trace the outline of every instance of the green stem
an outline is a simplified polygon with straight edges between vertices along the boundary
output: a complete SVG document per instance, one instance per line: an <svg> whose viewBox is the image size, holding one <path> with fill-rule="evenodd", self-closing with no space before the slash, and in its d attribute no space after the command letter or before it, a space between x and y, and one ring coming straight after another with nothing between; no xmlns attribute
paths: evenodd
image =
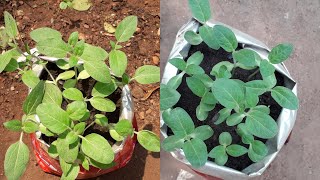
<svg viewBox="0 0 320 180"><path fill-rule="evenodd" d="M90 127L93 125L94 125L95 122L94 121L90 123L84 130L84 132Z"/></svg>
<svg viewBox="0 0 320 180"><path fill-rule="evenodd" d="M23 136L23 132L21 132L20 135L20 139L19 139L22 143Z"/></svg>
<svg viewBox="0 0 320 180"><path fill-rule="evenodd" d="M247 79L248 82L254 75L256 75L259 71L259 67L257 70L250 75Z"/></svg>
<svg viewBox="0 0 320 180"><path fill-rule="evenodd" d="M57 83L55 79L51 73L50 72L45 65L43 67L47 72L53 81L56 86L57 86Z"/></svg>

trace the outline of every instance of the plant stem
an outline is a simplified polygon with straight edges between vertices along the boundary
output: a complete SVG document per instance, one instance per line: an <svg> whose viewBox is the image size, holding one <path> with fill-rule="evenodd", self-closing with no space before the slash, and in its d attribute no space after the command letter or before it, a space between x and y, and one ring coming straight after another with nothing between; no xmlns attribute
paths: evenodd
<svg viewBox="0 0 320 180"><path fill-rule="evenodd" d="M248 82L254 75L256 75L259 71L259 67L257 70L250 75L247 79Z"/></svg>
<svg viewBox="0 0 320 180"><path fill-rule="evenodd" d="M23 132L21 132L20 135L20 139L19 139L22 143L23 136Z"/></svg>
<svg viewBox="0 0 320 180"><path fill-rule="evenodd" d="M85 131L95 123L94 121L90 123L84 130Z"/></svg>
<svg viewBox="0 0 320 180"><path fill-rule="evenodd" d="M43 67L47 72L53 81L56 86L57 86L57 83L53 76L50 72L45 65Z"/></svg>

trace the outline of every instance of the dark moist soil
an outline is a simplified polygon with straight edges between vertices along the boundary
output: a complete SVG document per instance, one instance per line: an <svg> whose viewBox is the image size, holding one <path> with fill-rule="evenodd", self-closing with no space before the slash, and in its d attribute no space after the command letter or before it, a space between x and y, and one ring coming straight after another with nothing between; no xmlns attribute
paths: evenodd
<svg viewBox="0 0 320 180"><path fill-rule="evenodd" d="M143 65L149 64L159 66L160 46L160 0L150 0L146 1L136 0L91 0L93 6L87 11L81 12L70 9L64 10L59 9L60 0L12 0L8 1L0 0L0 26L4 26L3 12L7 11L13 15L17 21L19 31L23 41L30 43L31 48L34 44L28 35L32 30L42 27L49 27L60 31L65 41L74 30L79 32L80 38L93 45L101 47L109 52L111 48L109 42L111 40L115 40L114 34L110 34L104 31L103 25L105 21L116 26L125 16L134 15L138 16L138 29L132 38L128 42L120 44L125 48L121 49L128 55L128 65L127 72L131 77L136 69ZM2 138L0 141L0 162L3 162L5 153L10 144L16 142L19 138L19 133L9 131L4 128L2 123L12 119L21 119L23 114L22 107L22 103L28 93L28 89L22 83L17 73L0 73L0 134ZM131 160L126 166L114 172L92 179L113 179L134 180L149 179L151 180L160 178L160 162L159 153L150 153L137 144ZM146 100L142 99L148 91L160 85L159 84L145 85L141 85L134 83L130 85L132 91L136 119L139 130L146 129L151 130L160 136L159 107L159 90L154 91L150 97ZM43 172L37 165L30 141L26 134L24 140L30 150L30 162L21 180L34 180L38 179L49 180L57 180L61 178ZM0 180L5 179L4 172L3 163L0 163Z"/></svg>
<svg viewBox="0 0 320 180"><path fill-rule="evenodd" d="M97 114L103 114L108 118L108 122L111 123L117 123L119 119L120 113L121 90L121 89L117 88L112 94L107 97L109 99L115 103L117 107L115 111L114 112L104 113L93 108L89 102L87 104L87 108L90 112L90 116L88 120L84 121L86 122L86 126L90 124L94 121L94 116ZM92 78L88 78L88 79L78 81L76 88L81 91L84 96L88 98L88 99L92 97L91 94L93 88L96 82L97 81ZM112 144L116 142L110 135L106 130L106 129L96 124L94 124L94 125L90 127L85 131L84 136L85 136L92 133L96 133L101 135L105 138ZM60 73L65 72L56 66L58 65L48 62L47 67L50 72L53 76L55 79ZM41 73L40 79L45 80L51 80L51 79L48 73L44 70L43 69L42 75ZM48 137L44 135L42 135L42 137L45 141L46 142L50 144L52 142L58 138L56 137ZM62 107L65 111L66 109L68 104L65 99L64 99L62 103ZM63 81L59 81L59 82L58 86L62 93L63 91Z"/></svg>
<svg viewBox="0 0 320 180"><path fill-rule="evenodd" d="M196 107L199 105L201 98L193 94L186 84L186 79L189 75L184 75L182 83L177 90L181 94L181 98L175 106L176 107L180 107L186 110L191 117L196 127L204 125L208 125L212 127L214 134L212 137L205 141L209 152L215 147L219 144L218 139L219 135L223 132L229 132L232 137L232 144L238 144L244 146L248 148L248 145L242 143L241 138L236 132L236 126L231 127L227 126L225 122L221 124L217 125L214 124L218 117L218 112L225 107L219 104L209 113L208 118L204 121L199 121L196 116ZM204 71L213 78L215 78L209 74L213 66L222 61L229 61L233 63L232 54L225 51L221 48L217 51L210 48L204 43L197 46L191 46L188 56L186 59L194 53L198 51L202 52L204 55L204 59L200 65L204 70ZM270 116L276 120L280 114L282 108L272 98L270 93L265 93L259 97L259 105L265 105L270 106ZM230 156L225 166L241 171L253 163L249 158L247 154L236 158ZM238 68L236 68L232 79L239 79L247 83L247 77L256 70L245 70ZM284 79L280 74L276 72L277 85L284 86ZM257 73L251 80L262 80L261 74ZM263 139L255 138L265 142L267 141ZM214 162L214 159L210 158L208 159Z"/></svg>

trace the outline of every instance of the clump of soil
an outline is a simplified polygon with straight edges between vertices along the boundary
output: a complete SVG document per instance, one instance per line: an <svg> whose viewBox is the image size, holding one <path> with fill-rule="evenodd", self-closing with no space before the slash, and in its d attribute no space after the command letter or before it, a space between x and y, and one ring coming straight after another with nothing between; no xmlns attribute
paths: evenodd
<svg viewBox="0 0 320 180"><path fill-rule="evenodd" d="M184 109L189 114L193 121L196 127L204 125L209 125L214 130L214 135L205 141L209 153L215 146L219 145L218 139L219 135L223 132L229 132L232 137L232 144L238 144L244 146L248 148L248 145L242 143L241 138L236 132L236 126L228 127L225 122L218 125L214 124L218 117L218 112L225 107L219 104L210 112L206 120L202 121L199 121L196 116L196 109L200 102L201 98L193 94L189 88L186 83L187 74L183 78L182 83L177 90L181 95L181 97L175 107L180 107ZM210 70L211 72L213 66L222 61L228 61L233 62L232 54L225 51L221 48L218 50L214 50L210 48L204 43L197 46L191 46L187 59L189 57L194 53L198 51L202 52L204 55L204 59L200 65L209 76L214 79L214 77L210 75ZM276 121L281 112L282 107L275 102L272 97L270 93L265 93L259 97L259 105L266 105L270 107L270 116ZM225 166L235 169L240 171L247 167L253 163L250 159L246 153L245 155L235 158L230 156ZM238 79L246 82L249 75L253 73L257 69L249 70L245 70L240 68L236 68L233 75L232 79ZM282 86L284 85L284 80L283 76L276 72L277 85ZM262 80L262 77L260 73L258 73L249 80ZM266 140L257 138L256 139L266 142ZM214 159L209 158L209 160L214 161ZM170 129L168 133L172 133Z"/></svg>

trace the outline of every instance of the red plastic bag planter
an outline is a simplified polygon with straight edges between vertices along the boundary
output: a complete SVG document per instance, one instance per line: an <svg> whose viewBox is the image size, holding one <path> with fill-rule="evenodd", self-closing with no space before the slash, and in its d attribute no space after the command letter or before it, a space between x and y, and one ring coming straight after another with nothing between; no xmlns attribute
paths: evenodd
<svg viewBox="0 0 320 180"><path fill-rule="evenodd" d="M116 165L110 168L106 169L101 169L91 166L89 171L85 170L81 165L80 167L80 171L78 175L77 179L83 179L96 177L114 171L123 167L129 162L132 156L135 146L137 139L136 135L135 133L133 137L129 137L126 139L122 150L115 155L115 157L114 161ZM56 175L60 176L62 175L62 171L58 160L50 157L46 150L42 148L42 144L37 138L35 133L34 133L30 135L33 148L33 151L36 157L37 162L43 171L47 173ZM133 121L132 122L133 126L137 131L137 123L135 117L133 117Z"/></svg>

